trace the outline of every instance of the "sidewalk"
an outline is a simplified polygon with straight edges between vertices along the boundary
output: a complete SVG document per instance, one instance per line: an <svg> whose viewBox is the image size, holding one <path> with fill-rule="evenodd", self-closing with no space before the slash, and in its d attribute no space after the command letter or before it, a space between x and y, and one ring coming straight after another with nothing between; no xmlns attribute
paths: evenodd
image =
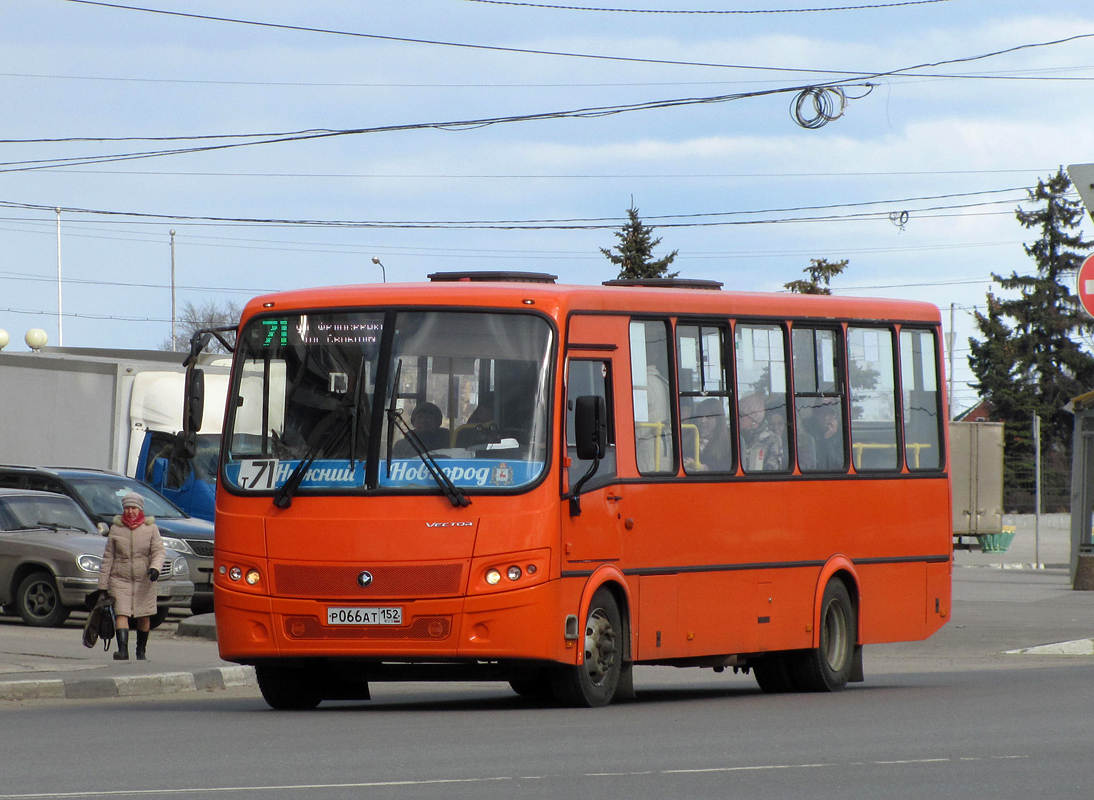
<svg viewBox="0 0 1094 800"><path fill-rule="evenodd" d="M1067 515L1049 515L1041 518L1039 542L1035 541L1033 517L1007 517L1005 524L1015 526L1016 535L1006 553L959 550L955 552L952 622L926 641L868 647L871 671L906 670L917 664L927 668L939 658L952 667L975 669L1036 665L1047 658L1088 659L1094 654L1094 592L1073 592L1069 577L1070 535ZM75 615L60 629L27 628L18 617L0 617L0 701L45 698L102 698L165 694L256 685L253 668L234 665L220 660L215 642L215 623L212 615L173 617L150 636L147 661L115 662L100 642L92 650L82 646L81 637L84 615Z"/></svg>
<svg viewBox="0 0 1094 800"><path fill-rule="evenodd" d="M221 661L216 647L213 614L167 621L150 635L147 661L137 661L131 657L130 661L116 662L101 642L89 650L81 642L84 615L74 615L62 628L29 628L16 617L0 617L0 701L46 698L73 699L124 697L219 689L255 685L254 669Z"/></svg>

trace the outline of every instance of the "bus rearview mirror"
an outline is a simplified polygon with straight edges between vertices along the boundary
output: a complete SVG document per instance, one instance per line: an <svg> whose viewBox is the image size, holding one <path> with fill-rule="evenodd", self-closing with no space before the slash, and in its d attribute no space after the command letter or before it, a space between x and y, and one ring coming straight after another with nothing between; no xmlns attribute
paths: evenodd
<svg viewBox="0 0 1094 800"><path fill-rule="evenodd" d="M184 430L188 432L196 432L200 430L202 425L204 406L204 371L195 367L188 373L186 390Z"/></svg>
<svg viewBox="0 0 1094 800"><path fill-rule="evenodd" d="M576 398L575 409L575 432L577 457L582 460L599 460L607 450L607 414L605 398L595 395L584 395Z"/></svg>

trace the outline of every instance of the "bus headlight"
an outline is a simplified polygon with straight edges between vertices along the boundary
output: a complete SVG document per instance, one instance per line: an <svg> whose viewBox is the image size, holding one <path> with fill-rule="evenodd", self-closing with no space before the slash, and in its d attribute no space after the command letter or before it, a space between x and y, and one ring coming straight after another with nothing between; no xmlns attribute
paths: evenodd
<svg viewBox="0 0 1094 800"><path fill-rule="evenodd" d="M475 560L472 567L473 578L469 586L469 592L501 592L527 588L544 583L549 579L550 550L543 549L518 553L482 557Z"/></svg>
<svg viewBox="0 0 1094 800"><path fill-rule="evenodd" d="M258 584L260 580L260 575L258 571L254 569L249 569L245 576L245 580L247 584L253 586Z"/></svg>

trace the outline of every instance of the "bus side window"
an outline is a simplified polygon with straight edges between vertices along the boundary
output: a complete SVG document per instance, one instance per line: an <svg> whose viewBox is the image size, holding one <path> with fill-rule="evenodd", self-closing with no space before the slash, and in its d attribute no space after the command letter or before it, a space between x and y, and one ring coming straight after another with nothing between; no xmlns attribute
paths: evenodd
<svg viewBox="0 0 1094 800"><path fill-rule="evenodd" d="M737 369L738 425L740 456L744 472L773 471L785 471L789 465L786 398L787 394L786 353L782 326L774 325L737 324L735 338L735 356Z"/></svg>
<svg viewBox="0 0 1094 800"><path fill-rule="evenodd" d="M640 474L675 474L675 435L671 416L668 325L662 321L636 321L630 322L630 349L637 467Z"/></svg>
<svg viewBox="0 0 1094 800"><path fill-rule="evenodd" d="M677 379L679 390L679 411L681 423L681 446L685 473L732 472L734 463L733 440L729 430L729 390L724 353L726 337L724 328L714 326L678 324L677 329Z"/></svg>
<svg viewBox="0 0 1094 800"><path fill-rule="evenodd" d="M576 450L575 413L576 398L585 395L604 397L608 415L608 448L595 475L584 487L590 488L616 476L616 457L613 401L611 391L611 366L609 361L575 359L568 362L566 434L567 454L570 460L568 491L587 472L590 465L590 461L578 459Z"/></svg>
<svg viewBox="0 0 1094 800"><path fill-rule="evenodd" d="M909 470L938 469L942 464L941 442L939 426L941 418L941 396L938 383L938 353L936 340L932 331L903 328L900 335L900 351L906 461Z"/></svg>
<svg viewBox="0 0 1094 800"><path fill-rule="evenodd" d="M848 332L848 354L851 412L851 451L853 463L857 471L895 470L899 468L899 456L897 446L895 380L893 332L887 328L863 328L849 327Z"/></svg>
<svg viewBox="0 0 1094 800"><path fill-rule="evenodd" d="M831 329L818 329L795 326L792 333L792 350L794 382L797 454L799 467L802 472L823 471L846 471L847 460L844 430L844 405L840 342L837 332Z"/></svg>

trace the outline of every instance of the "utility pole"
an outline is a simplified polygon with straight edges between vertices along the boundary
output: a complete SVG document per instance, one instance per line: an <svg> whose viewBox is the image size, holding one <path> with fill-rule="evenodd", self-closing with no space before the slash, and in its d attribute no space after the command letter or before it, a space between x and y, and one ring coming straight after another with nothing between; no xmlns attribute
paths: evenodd
<svg viewBox="0 0 1094 800"><path fill-rule="evenodd" d="M954 382L954 349L956 336L954 328L955 322L955 303L951 303L950 314L950 323L949 330L947 334L948 346L948 382L947 405L947 416L948 420L953 420L953 409L952 402Z"/></svg>
<svg viewBox="0 0 1094 800"><path fill-rule="evenodd" d="M55 208L56 216L56 238L57 260L57 316L58 338L58 347L63 346L62 300L62 272L61 249L61 207Z"/></svg>
<svg viewBox="0 0 1094 800"><path fill-rule="evenodd" d="M175 272L175 230L169 230L170 238L170 266L171 288L171 347L172 351L177 351L176 326L176 295Z"/></svg>

